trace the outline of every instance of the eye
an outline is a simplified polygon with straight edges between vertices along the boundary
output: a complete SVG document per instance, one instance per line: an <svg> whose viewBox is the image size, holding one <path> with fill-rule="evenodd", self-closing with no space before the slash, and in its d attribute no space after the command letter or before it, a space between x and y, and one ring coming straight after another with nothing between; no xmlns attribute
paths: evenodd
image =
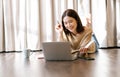
<svg viewBox="0 0 120 77"><path fill-rule="evenodd" d="M66 24L71 23L74 21L70 20L68 22L64 22L64 25L68 25Z"/></svg>
<svg viewBox="0 0 120 77"><path fill-rule="evenodd" d="M69 23L72 23L74 21L70 20Z"/></svg>
<svg viewBox="0 0 120 77"><path fill-rule="evenodd" d="M64 25L67 25L67 22L64 22Z"/></svg>

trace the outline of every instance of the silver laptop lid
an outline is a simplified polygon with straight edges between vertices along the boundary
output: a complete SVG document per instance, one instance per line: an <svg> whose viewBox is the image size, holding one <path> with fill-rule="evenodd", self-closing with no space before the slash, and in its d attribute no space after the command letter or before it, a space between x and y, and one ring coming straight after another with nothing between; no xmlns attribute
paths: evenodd
<svg viewBox="0 0 120 77"><path fill-rule="evenodd" d="M74 60L75 58L74 59L71 53L71 46L69 42L44 42L42 43L44 56L46 60Z"/></svg>

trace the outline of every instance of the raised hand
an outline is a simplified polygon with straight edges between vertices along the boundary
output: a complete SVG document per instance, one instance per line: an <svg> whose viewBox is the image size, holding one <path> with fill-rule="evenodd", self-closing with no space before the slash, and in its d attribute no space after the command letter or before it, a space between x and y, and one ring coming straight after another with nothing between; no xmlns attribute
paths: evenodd
<svg viewBox="0 0 120 77"><path fill-rule="evenodd" d="M55 28L58 33L62 33L63 32L63 28L61 24L59 23L55 25Z"/></svg>

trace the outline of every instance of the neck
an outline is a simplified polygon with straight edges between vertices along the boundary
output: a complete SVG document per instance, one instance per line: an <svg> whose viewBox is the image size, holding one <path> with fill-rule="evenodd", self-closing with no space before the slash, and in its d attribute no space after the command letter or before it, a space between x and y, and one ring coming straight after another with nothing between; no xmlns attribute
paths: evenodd
<svg viewBox="0 0 120 77"><path fill-rule="evenodd" d="M75 35L79 34L75 31L75 32L72 33Z"/></svg>

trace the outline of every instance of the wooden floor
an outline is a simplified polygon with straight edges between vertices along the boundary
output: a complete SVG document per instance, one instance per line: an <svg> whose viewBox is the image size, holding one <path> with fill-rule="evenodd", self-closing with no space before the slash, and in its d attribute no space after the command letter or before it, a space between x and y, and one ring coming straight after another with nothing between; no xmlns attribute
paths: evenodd
<svg viewBox="0 0 120 77"><path fill-rule="evenodd" d="M120 77L120 49L99 49L99 52L94 55L91 56L96 58L95 59L95 60L90 61L86 60L79 59L74 61L46 61L43 59L38 59L38 56L42 53L40 52L33 52L29 59L25 59L22 57L22 53L16 53L18 52L10 53L0 53L0 77Z"/></svg>

